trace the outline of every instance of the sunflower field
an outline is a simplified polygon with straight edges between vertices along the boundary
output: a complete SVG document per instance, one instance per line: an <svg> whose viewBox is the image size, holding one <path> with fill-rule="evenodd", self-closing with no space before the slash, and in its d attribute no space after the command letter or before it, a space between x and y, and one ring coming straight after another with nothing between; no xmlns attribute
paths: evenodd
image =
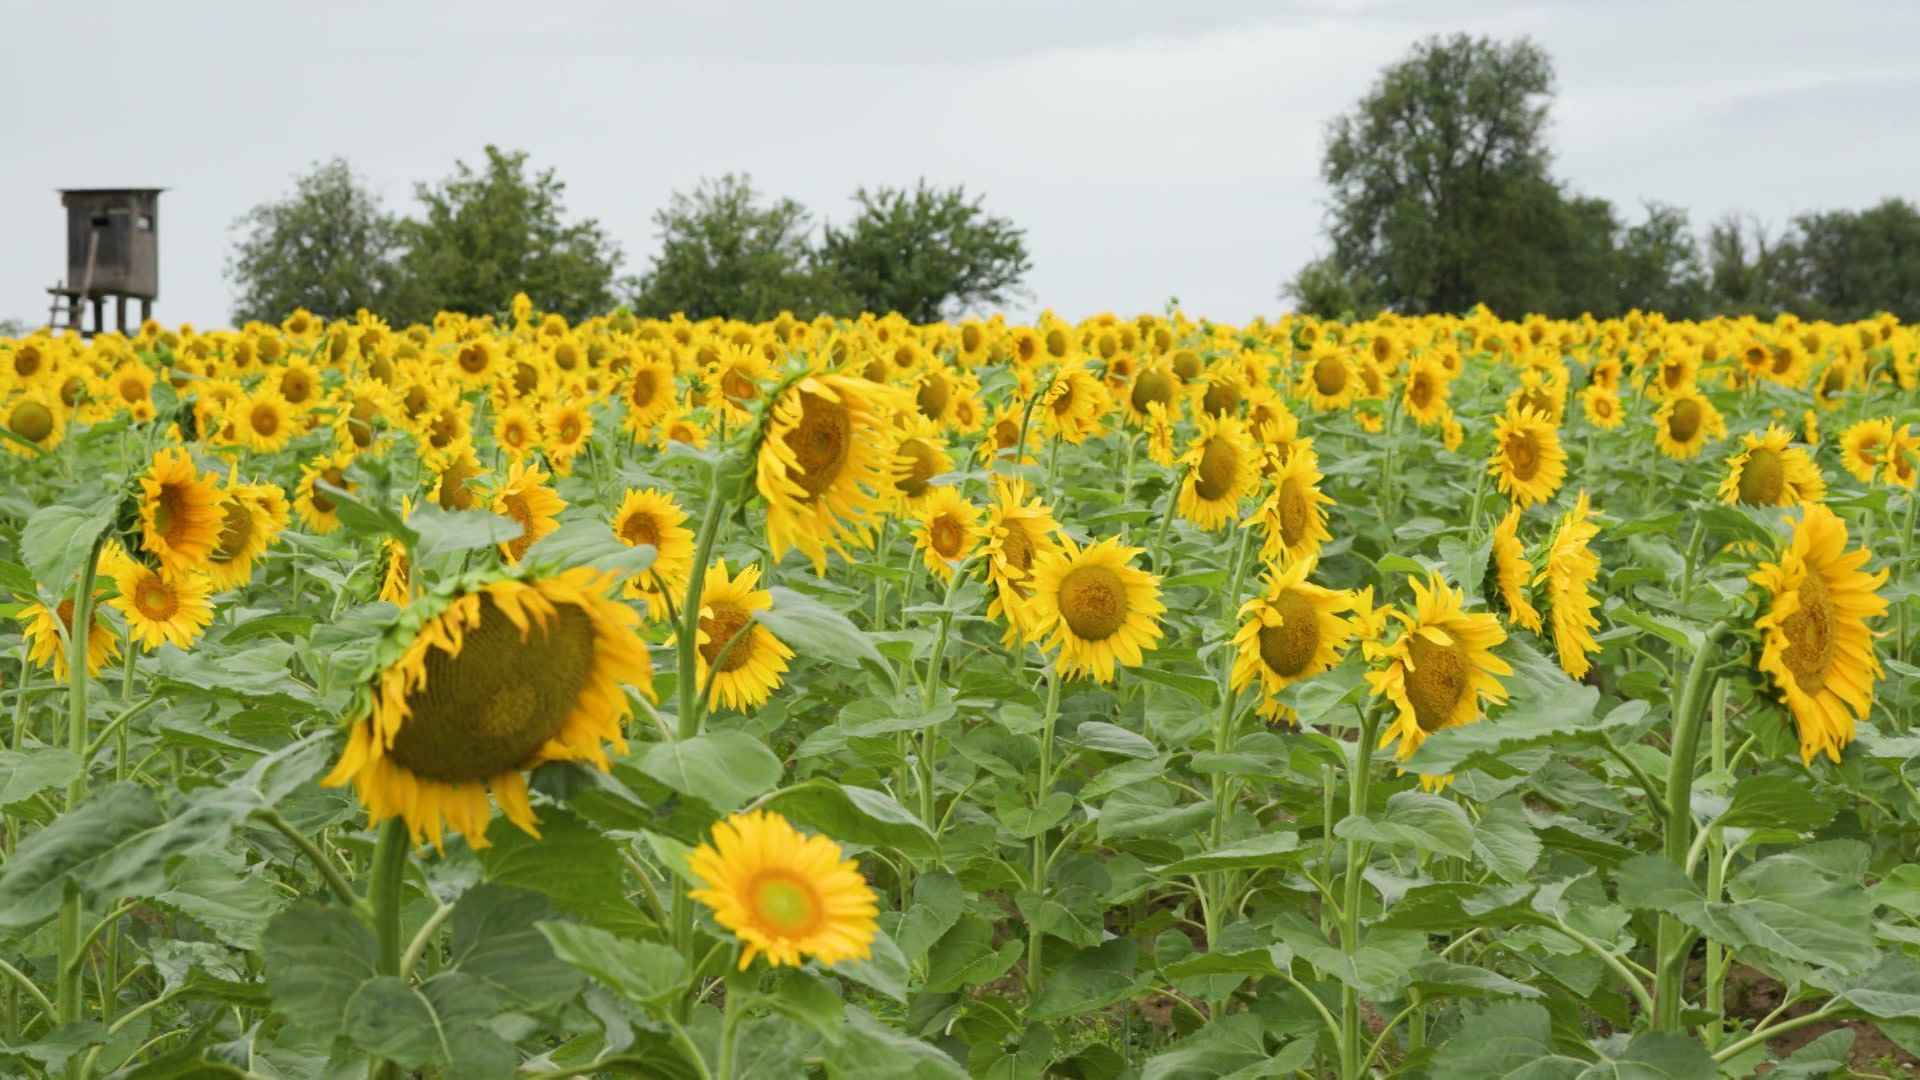
<svg viewBox="0 0 1920 1080"><path fill-rule="evenodd" d="M1167 315L910 325L896 317L701 323L613 314L573 326L517 297L510 311L404 327L295 313L277 326L0 340L0 716L0 1075L61 1078L1060 1077L1078 1078L1895 1076L1920 1063L1920 668L1914 541L1920 461L1920 332L1895 322L1419 317L1225 324Z"/></svg>

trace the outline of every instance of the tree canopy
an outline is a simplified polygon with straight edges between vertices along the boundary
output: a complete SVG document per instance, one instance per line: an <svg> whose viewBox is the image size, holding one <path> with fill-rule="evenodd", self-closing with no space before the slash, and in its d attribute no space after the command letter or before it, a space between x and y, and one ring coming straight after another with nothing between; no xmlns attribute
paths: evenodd
<svg viewBox="0 0 1920 1080"><path fill-rule="evenodd" d="M980 305L1001 304L1017 293L1021 279L1030 268L1022 231L1006 218L987 214L978 195L970 199L962 187L935 188L922 179L912 191L882 187L871 192L863 188L853 196L859 210L846 228L826 227L820 256L828 271L855 311L898 312L914 322L930 322Z"/></svg>
<svg viewBox="0 0 1920 1080"><path fill-rule="evenodd" d="M361 308L384 313L394 299L399 273L395 260L400 244L398 220L382 208L378 197L355 176L344 159L334 157L296 179L293 191L281 199L261 204L236 221L233 228L245 231L228 256L227 273L236 285L234 319L237 324L253 320L277 321L297 307L330 316L350 316Z"/></svg>
<svg viewBox="0 0 1920 1080"><path fill-rule="evenodd" d="M661 318L678 312L694 319L722 316L758 321L769 319L785 310L808 316L841 306L815 264L812 214L792 199L764 200L754 189L749 176L729 174L701 181L691 193L676 193L654 218L661 250L635 284L631 305L637 314Z"/></svg>

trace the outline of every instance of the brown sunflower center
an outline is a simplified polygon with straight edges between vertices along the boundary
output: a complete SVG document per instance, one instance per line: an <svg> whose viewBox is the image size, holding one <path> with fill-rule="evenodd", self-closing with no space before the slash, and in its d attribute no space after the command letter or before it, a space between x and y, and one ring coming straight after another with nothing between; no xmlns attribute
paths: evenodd
<svg viewBox="0 0 1920 1080"><path fill-rule="evenodd" d="M223 502L223 524L217 545L212 557L214 561L223 563L233 561L244 550L252 536L254 516L251 508L243 499L231 497Z"/></svg>
<svg viewBox="0 0 1920 1080"><path fill-rule="evenodd" d="M1304 481L1296 477L1288 477L1282 484L1277 496L1278 514L1282 541L1289 547L1304 542L1310 533L1312 507L1306 493Z"/></svg>
<svg viewBox="0 0 1920 1080"><path fill-rule="evenodd" d="M474 508L477 501L468 481L478 475L477 463L463 457L452 461L441 475L436 497L441 508L451 511L469 510Z"/></svg>
<svg viewBox="0 0 1920 1080"><path fill-rule="evenodd" d="M1313 380L1318 391L1324 396L1334 396L1341 392L1346 383L1346 368L1337 357L1323 356L1314 363Z"/></svg>
<svg viewBox="0 0 1920 1080"><path fill-rule="evenodd" d="M1220 380L1209 386L1202 400L1202 408L1208 414L1216 417L1234 412L1239 406L1242 396L1240 389L1232 381Z"/></svg>
<svg viewBox="0 0 1920 1080"><path fill-rule="evenodd" d="M1295 589L1286 589L1271 605L1278 610L1282 620L1279 626L1263 625L1258 632L1259 653L1264 664L1277 675L1290 678L1299 675L1309 667L1318 650L1320 634L1318 614L1310 599Z"/></svg>
<svg viewBox="0 0 1920 1080"><path fill-rule="evenodd" d="M742 635L736 643L735 637L752 623L751 612L736 604L720 602L709 605L712 615L699 618L699 628L707 640L698 646L703 658L709 666L716 666L720 672L731 672L747 665L753 657L753 643L750 634Z"/></svg>
<svg viewBox="0 0 1920 1080"><path fill-rule="evenodd" d="M943 514L933 519L929 527L929 543L933 550L944 559L955 559L961 556L965 543L965 531L961 524L949 515Z"/></svg>
<svg viewBox="0 0 1920 1080"><path fill-rule="evenodd" d="M921 414L931 419L940 419L946 412L951 396L950 388L944 376L936 372L931 374L923 380L916 395L916 405Z"/></svg>
<svg viewBox="0 0 1920 1080"><path fill-rule="evenodd" d="M28 378L38 373L41 367L42 356L37 347L30 345L24 345L14 354L13 363L15 373L23 378Z"/></svg>
<svg viewBox="0 0 1920 1080"><path fill-rule="evenodd" d="M728 397L738 401L749 401L757 396L758 388L756 384L737 368L729 368L721 379L721 389Z"/></svg>
<svg viewBox="0 0 1920 1080"><path fill-rule="evenodd" d="M1409 385L1408 392L1409 401L1415 408L1424 410L1431 401L1433 396L1433 389L1431 378L1423 372L1414 376L1412 381Z"/></svg>
<svg viewBox="0 0 1920 1080"><path fill-rule="evenodd" d="M1213 501L1222 499L1235 489L1240 473L1239 453L1230 440L1219 435L1208 440L1195 471L1195 493L1204 500Z"/></svg>
<svg viewBox="0 0 1920 1080"><path fill-rule="evenodd" d="M590 616L575 604L558 604L544 623L530 619L525 635L486 593L481 595L479 618L466 627L457 656L436 647L427 650L422 684L405 698L410 714L397 730L389 755L411 772L430 779L451 782L481 780L523 767L543 744L561 731L590 679L594 656L595 630Z"/></svg>
<svg viewBox="0 0 1920 1080"><path fill-rule="evenodd" d="M126 403L137 403L147 398L146 384L136 376L129 376L121 381L118 386L119 395Z"/></svg>
<svg viewBox="0 0 1920 1080"><path fill-rule="evenodd" d="M1030 570L1034 554L1034 542L1024 526L1016 522L1009 522L1005 530L1006 534L1001 545L1004 561L1017 570L1023 572Z"/></svg>
<svg viewBox="0 0 1920 1080"><path fill-rule="evenodd" d="M1511 475L1523 481L1532 479L1538 472L1540 464L1540 456L1535 434L1524 431L1509 434L1505 440L1504 447Z"/></svg>
<svg viewBox="0 0 1920 1080"><path fill-rule="evenodd" d="M1416 632L1409 631L1409 661L1405 675L1407 697L1414 707L1416 722L1423 732L1432 733L1448 725L1470 686L1471 661L1464 646L1457 641L1447 646L1438 645Z"/></svg>
<svg viewBox="0 0 1920 1080"><path fill-rule="evenodd" d="M15 408L9 418L8 425L13 432L35 443L43 442L51 436L54 428L54 416L48 407L36 401L25 401Z"/></svg>
<svg viewBox="0 0 1920 1080"><path fill-rule="evenodd" d="M757 873L745 891L751 899L753 915L762 928L784 938L801 938L809 936L818 928L824 917L824 905L811 883L802 877L783 869L769 869Z"/></svg>
<svg viewBox="0 0 1920 1080"><path fill-rule="evenodd" d="M651 405L658 393L658 382L652 369L644 367L636 370L628 388L628 400L635 408L644 409Z"/></svg>
<svg viewBox="0 0 1920 1080"><path fill-rule="evenodd" d="M577 415L569 414L562 419L557 433L562 444L572 444L581 438L582 425Z"/></svg>
<svg viewBox="0 0 1920 1080"><path fill-rule="evenodd" d="M1063 329L1055 328L1048 331L1044 340L1045 347L1049 355L1057 359L1067 356L1071 348L1071 339Z"/></svg>
<svg viewBox="0 0 1920 1080"><path fill-rule="evenodd" d="M1184 350L1174 355L1172 363L1175 373L1183 382L1191 382L1200 375L1203 367L1201 360L1197 353L1189 350Z"/></svg>
<svg viewBox="0 0 1920 1080"><path fill-rule="evenodd" d="M305 403L311 395L313 388L312 378L304 371L296 369L286 372L282 377L280 383L281 396L289 402L296 405Z"/></svg>
<svg viewBox="0 0 1920 1080"><path fill-rule="evenodd" d="M150 576L134 588L133 603L143 617L151 621L164 622L175 616L179 606L178 598L172 589L156 576Z"/></svg>
<svg viewBox="0 0 1920 1080"><path fill-rule="evenodd" d="M485 371L489 365L490 357L485 347L476 343L465 346L458 353L458 364L466 373L476 375Z"/></svg>
<svg viewBox="0 0 1920 1080"><path fill-rule="evenodd" d="M970 354L977 352L982 348L984 341L982 331L976 326L968 323L961 328L960 337L962 350Z"/></svg>
<svg viewBox="0 0 1920 1080"><path fill-rule="evenodd" d="M928 488L930 480L940 467L939 457L934 447L920 438L910 438L901 444L896 455L907 462L907 470L896 482L896 488L912 499L924 494Z"/></svg>
<svg viewBox="0 0 1920 1080"><path fill-rule="evenodd" d="M1683 443L1691 441L1700 430L1704 417L1700 404L1692 398L1681 398L1675 402L1667 421L1669 437L1675 441Z"/></svg>
<svg viewBox="0 0 1920 1080"><path fill-rule="evenodd" d="M636 512L623 521L620 528L620 536L630 546L645 545L659 547L659 531L656 523L651 514L643 512Z"/></svg>
<svg viewBox="0 0 1920 1080"><path fill-rule="evenodd" d="M787 440L799 468L797 473L790 471L790 478L811 496L818 496L830 488L841 472L848 458L852 436L852 418L845 406L814 393L801 392L802 416Z"/></svg>
<svg viewBox="0 0 1920 1080"><path fill-rule="evenodd" d="M1155 403L1166 405L1171 403L1174 391L1173 379L1166 371L1159 369L1150 369L1140 373L1134 382L1130 398L1133 409L1145 414L1149 405Z"/></svg>
<svg viewBox="0 0 1920 1080"><path fill-rule="evenodd" d="M1782 653L1782 661L1792 674L1797 685L1808 693L1816 693L1822 689L1834 661L1836 613L1827 584L1817 571L1810 570L1796 590L1799 608L1782 622L1782 630L1789 643Z"/></svg>
<svg viewBox="0 0 1920 1080"><path fill-rule="evenodd" d="M74 601L70 598L62 600L56 607L55 611L63 626L70 632L73 626L74 608Z"/></svg>
<svg viewBox="0 0 1920 1080"><path fill-rule="evenodd" d="M321 472L312 486L310 500L314 510L323 515L332 513L337 506L324 492L319 485L323 482L337 488L344 488L346 483L343 470L330 467Z"/></svg>
<svg viewBox="0 0 1920 1080"><path fill-rule="evenodd" d="M1087 641L1100 641L1113 636L1124 624L1128 610L1126 588L1121 576L1112 567L1087 565L1070 570L1060 582L1058 603L1061 616L1075 636Z"/></svg>
<svg viewBox="0 0 1920 1080"><path fill-rule="evenodd" d="M250 411L249 422L254 432L263 437L271 437L278 433L281 425L281 418L278 410L268 403L256 404Z"/></svg>
<svg viewBox="0 0 1920 1080"><path fill-rule="evenodd" d="M1780 453L1768 447L1759 447L1751 450L1741 468L1737 486L1739 502L1759 506L1775 506L1780 504L1785 490L1785 465Z"/></svg>
<svg viewBox="0 0 1920 1080"><path fill-rule="evenodd" d="M996 447L1002 449L1013 447L1019 439L1020 427L1017 422L1009 418L1003 418L995 422L993 429L993 437Z"/></svg>

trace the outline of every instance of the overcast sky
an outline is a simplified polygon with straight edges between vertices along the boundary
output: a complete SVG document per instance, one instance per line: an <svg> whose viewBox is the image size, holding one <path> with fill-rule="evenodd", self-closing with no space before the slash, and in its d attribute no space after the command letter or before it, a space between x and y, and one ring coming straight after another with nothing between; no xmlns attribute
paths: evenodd
<svg viewBox="0 0 1920 1080"><path fill-rule="evenodd" d="M45 289L64 273L64 227L57 187L162 186L160 319L224 325L232 300L223 270L234 218L283 193L312 162L343 154L393 209L409 209L414 181L441 179L489 142L526 151L566 181L569 212L599 219L639 271L656 246L651 216L673 191L730 170L838 219L859 184L962 183L1028 230L1035 302L1068 316L1158 309L1174 295L1189 312L1235 321L1279 310L1278 284L1323 247L1319 161L1325 125L1421 36L1456 31L1536 38L1551 54L1560 80L1552 136L1561 178L1633 210L1648 198L1688 207L1697 226L1734 210L1778 224L1797 212L1920 195L1920 4L1909 0L1635 2L1323 0L1305 3L986 0L941 5L872 0L772 4L327 2L323 4L0 0L0 316L45 320Z"/></svg>

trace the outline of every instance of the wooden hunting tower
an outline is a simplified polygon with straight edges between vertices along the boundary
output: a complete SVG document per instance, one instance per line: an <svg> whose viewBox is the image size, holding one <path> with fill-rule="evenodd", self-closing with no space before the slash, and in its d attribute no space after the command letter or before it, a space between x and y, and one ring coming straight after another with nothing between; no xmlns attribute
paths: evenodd
<svg viewBox="0 0 1920 1080"><path fill-rule="evenodd" d="M65 326L89 336L105 330L105 298L117 299L117 329L128 332L128 298L140 300L140 322L150 317L152 304L158 293L157 202L162 189L63 189L60 196L68 214L66 279L48 290L52 295L49 326L61 329L60 316L66 314ZM83 325L83 308L89 300L94 310L91 329Z"/></svg>

